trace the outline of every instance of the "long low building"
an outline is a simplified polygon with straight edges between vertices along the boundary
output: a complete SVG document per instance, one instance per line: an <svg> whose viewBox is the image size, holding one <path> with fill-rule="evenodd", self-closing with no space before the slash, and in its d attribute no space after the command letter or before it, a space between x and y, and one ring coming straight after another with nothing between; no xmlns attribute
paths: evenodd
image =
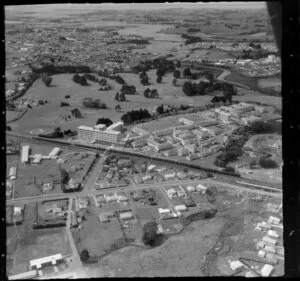
<svg viewBox="0 0 300 281"><path fill-rule="evenodd" d="M30 269L33 269L35 267L36 269L40 269L44 264L52 263L50 264L55 265L57 261L63 259L62 254L55 254L57 255L53 255L46 257L33 260L30 261Z"/></svg>
<svg viewBox="0 0 300 281"><path fill-rule="evenodd" d="M8 276L8 280L19 280L28 279L32 279L37 276L37 270L32 270L30 271L29 271L22 273L10 276Z"/></svg>
<svg viewBox="0 0 300 281"><path fill-rule="evenodd" d="M21 163L23 163L24 164L29 162L29 145L24 145L23 147L22 145L21 159Z"/></svg>
<svg viewBox="0 0 300 281"><path fill-rule="evenodd" d="M103 131L104 130L98 130L92 127L85 126L82 126L78 127L78 139L83 141L86 142L90 143L94 141L102 141L111 142L115 143L120 141L121 139L121 132L111 130L107 130Z"/></svg>

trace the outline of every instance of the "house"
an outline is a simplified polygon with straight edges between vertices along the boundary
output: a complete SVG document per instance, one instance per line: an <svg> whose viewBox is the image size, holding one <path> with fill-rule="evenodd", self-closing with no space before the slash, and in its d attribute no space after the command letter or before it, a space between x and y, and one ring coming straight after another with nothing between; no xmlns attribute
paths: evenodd
<svg viewBox="0 0 300 281"><path fill-rule="evenodd" d="M262 277L269 277L274 269L274 267L273 266L269 264L265 264L261 270Z"/></svg>
<svg viewBox="0 0 300 281"><path fill-rule="evenodd" d="M262 240L268 244L270 244L274 246L276 246L277 242L275 239L270 238L266 236L264 236Z"/></svg>
<svg viewBox="0 0 300 281"><path fill-rule="evenodd" d="M275 246L271 245L266 245L265 247L265 251L275 254L276 252Z"/></svg>
<svg viewBox="0 0 300 281"><path fill-rule="evenodd" d="M188 210L187 209L186 205L182 204L183 205L178 205L174 207L177 212L180 212Z"/></svg>
<svg viewBox="0 0 300 281"><path fill-rule="evenodd" d="M274 223L275 224L279 224L281 220L280 219L280 218L272 216L270 216L268 220L268 221L270 224Z"/></svg>
<svg viewBox="0 0 300 281"><path fill-rule="evenodd" d="M171 188L167 190L168 197L170 197L170 198L176 195L177 193L177 191L173 188Z"/></svg>
<svg viewBox="0 0 300 281"><path fill-rule="evenodd" d="M204 193L207 191L207 187L201 184L198 184L196 188L197 191L200 191Z"/></svg>
<svg viewBox="0 0 300 281"><path fill-rule="evenodd" d="M187 186L187 191L190 192L195 192L196 190L196 188L192 186Z"/></svg>
<svg viewBox="0 0 300 281"><path fill-rule="evenodd" d="M169 174L165 174L164 177L166 180L169 179L174 179L176 175L175 171L174 173Z"/></svg>
<svg viewBox="0 0 300 281"><path fill-rule="evenodd" d="M115 196L116 196L118 201L123 202L127 202L128 200L128 198L124 192L117 194L115 192Z"/></svg>
<svg viewBox="0 0 300 281"><path fill-rule="evenodd" d="M263 249L265 245L265 242L263 241L259 241L256 246L257 249Z"/></svg>
<svg viewBox="0 0 300 281"><path fill-rule="evenodd" d="M55 265L56 265L56 262L63 259L62 254L58 254L54 255L46 257L33 260L30 260L30 270L34 269L32 268L41 269L44 264L52 263L50 264Z"/></svg>
<svg viewBox="0 0 300 281"><path fill-rule="evenodd" d="M269 230L268 232L268 236L278 239L276 238L279 238L279 234L275 231L273 230Z"/></svg>
<svg viewBox="0 0 300 281"><path fill-rule="evenodd" d="M106 202L112 202L117 200L117 199L114 194L110 194L110 195L105 194L104 197L106 198Z"/></svg>
<svg viewBox="0 0 300 281"><path fill-rule="evenodd" d="M266 254L266 252L262 250L259 250L258 255L260 258L264 258Z"/></svg>
<svg viewBox="0 0 300 281"><path fill-rule="evenodd" d="M109 218L104 214L106 213L101 213L100 212L99 217L100 222L106 223L104 222L109 222Z"/></svg>

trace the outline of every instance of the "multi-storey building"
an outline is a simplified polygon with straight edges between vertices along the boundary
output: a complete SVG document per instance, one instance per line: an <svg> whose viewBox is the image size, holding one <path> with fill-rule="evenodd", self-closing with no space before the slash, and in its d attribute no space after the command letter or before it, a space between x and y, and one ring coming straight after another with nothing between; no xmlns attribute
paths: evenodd
<svg viewBox="0 0 300 281"><path fill-rule="evenodd" d="M121 139L121 133L117 131L109 130L98 130L92 127L85 126L81 126L79 127L78 128L78 139L90 143L94 141L102 141L115 143L120 141Z"/></svg>

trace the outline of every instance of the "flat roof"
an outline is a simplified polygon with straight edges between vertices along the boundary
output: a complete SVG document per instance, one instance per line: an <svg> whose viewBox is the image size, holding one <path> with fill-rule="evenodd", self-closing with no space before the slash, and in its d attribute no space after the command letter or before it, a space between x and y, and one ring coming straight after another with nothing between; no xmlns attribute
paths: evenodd
<svg viewBox="0 0 300 281"><path fill-rule="evenodd" d="M45 263L50 262L53 260L57 260L62 259L62 254L55 254L57 255L52 255L50 256L37 259L33 260L30 261L30 266L38 265L41 264Z"/></svg>

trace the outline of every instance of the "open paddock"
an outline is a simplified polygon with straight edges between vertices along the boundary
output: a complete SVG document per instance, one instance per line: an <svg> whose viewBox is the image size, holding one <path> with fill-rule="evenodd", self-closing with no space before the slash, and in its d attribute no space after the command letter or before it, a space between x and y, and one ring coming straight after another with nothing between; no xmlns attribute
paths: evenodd
<svg viewBox="0 0 300 281"><path fill-rule="evenodd" d="M91 257L97 258L101 256L110 250L113 244L119 241L124 241L124 238L121 227L116 217L109 221L111 222L104 223L100 222L98 216L100 212L90 212L85 214L86 220L82 223L83 227L81 230L77 229L73 229L71 230L77 249L80 254L83 249L88 250Z"/></svg>

